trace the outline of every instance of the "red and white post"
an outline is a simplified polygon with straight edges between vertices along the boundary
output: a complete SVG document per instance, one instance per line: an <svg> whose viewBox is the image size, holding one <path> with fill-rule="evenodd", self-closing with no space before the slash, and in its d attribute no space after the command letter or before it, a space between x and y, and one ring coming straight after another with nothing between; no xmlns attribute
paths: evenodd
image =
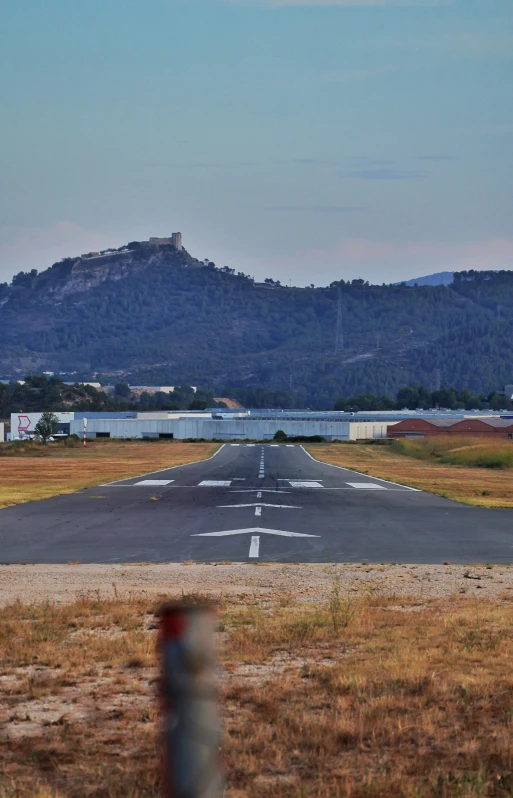
<svg viewBox="0 0 513 798"><path fill-rule="evenodd" d="M160 650L162 671L161 690L163 721L163 793L166 798L221 798L223 787L219 760L220 740L220 725L218 719L214 643L214 614L211 607L199 605L176 605L166 605L160 612Z"/></svg>
<svg viewBox="0 0 513 798"><path fill-rule="evenodd" d="M88 419L84 417L83 422L83 444L85 448L87 446L87 442L86 438L87 434L87 425Z"/></svg>

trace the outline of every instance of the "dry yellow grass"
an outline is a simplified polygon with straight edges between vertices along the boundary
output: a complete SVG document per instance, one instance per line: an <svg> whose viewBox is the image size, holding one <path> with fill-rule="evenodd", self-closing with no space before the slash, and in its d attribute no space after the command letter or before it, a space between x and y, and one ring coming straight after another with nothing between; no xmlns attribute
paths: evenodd
<svg viewBox="0 0 513 798"><path fill-rule="evenodd" d="M126 441L92 441L86 447L67 448L50 445L36 450L36 456L0 456L0 507L7 506L57 495L70 493L106 482L126 478L169 467L201 460L210 456L219 448L218 444L198 443Z"/></svg>
<svg viewBox="0 0 513 798"><path fill-rule="evenodd" d="M501 470L445 464L418 459L400 453L389 446L358 444L335 444L307 445L307 450L318 460L417 488L457 501L477 506L492 508L513 508L513 476L511 470ZM490 450L491 445L489 439L466 439L466 446ZM512 445L509 441L504 443L498 442L498 447Z"/></svg>
<svg viewBox="0 0 513 798"><path fill-rule="evenodd" d="M429 602L368 593L349 599L341 594L335 577L331 598L325 605L297 604L289 594L264 602L252 597L223 602L220 608L220 655L224 671L221 704L225 733L223 756L227 783L226 798L349 796L356 798L391 796L445 798L512 795L511 731L513 715L511 661L513 654L513 604L471 600L460 596ZM97 597L62 606L13 604L0 610L0 646L3 651L3 670L0 688L0 798L84 798L155 798L159 793L158 743L155 692L156 669L154 608L146 599L108 600Z"/></svg>

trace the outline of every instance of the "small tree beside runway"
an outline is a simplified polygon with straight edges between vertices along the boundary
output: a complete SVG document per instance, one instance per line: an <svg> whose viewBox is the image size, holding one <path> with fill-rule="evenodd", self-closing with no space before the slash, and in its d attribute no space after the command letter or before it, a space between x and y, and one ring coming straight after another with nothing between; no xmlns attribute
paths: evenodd
<svg viewBox="0 0 513 798"><path fill-rule="evenodd" d="M54 427L59 421L58 417L53 412L44 412L35 427L35 433L43 444L46 445L48 441L52 436Z"/></svg>

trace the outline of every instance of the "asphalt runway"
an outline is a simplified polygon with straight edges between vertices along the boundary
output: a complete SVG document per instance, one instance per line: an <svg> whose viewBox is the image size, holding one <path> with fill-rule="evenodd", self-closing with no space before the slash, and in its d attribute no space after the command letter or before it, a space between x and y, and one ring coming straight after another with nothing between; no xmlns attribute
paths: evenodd
<svg viewBox="0 0 513 798"><path fill-rule="evenodd" d="M265 561L296 562L507 563L513 561L513 510L488 510L462 505L393 483L315 461L300 445L227 444L212 458L202 462L156 472L67 495L0 510L0 563L79 563Z"/></svg>

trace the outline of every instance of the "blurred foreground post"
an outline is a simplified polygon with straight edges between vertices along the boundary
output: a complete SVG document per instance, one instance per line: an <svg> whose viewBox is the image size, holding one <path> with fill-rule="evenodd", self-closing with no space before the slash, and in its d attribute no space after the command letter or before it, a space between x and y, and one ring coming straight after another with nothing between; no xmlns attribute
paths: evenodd
<svg viewBox="0 0 513 798"><path fill-rule="evenodd" d="M213 625L213 612L211 607L199 605L176 605L163 606L160 613L160 647L162 666L163 735L164 757L164 795L168 798L219 798L222 792L222 782L219 764L220 730L216 702L215 665Z"/></svg>

